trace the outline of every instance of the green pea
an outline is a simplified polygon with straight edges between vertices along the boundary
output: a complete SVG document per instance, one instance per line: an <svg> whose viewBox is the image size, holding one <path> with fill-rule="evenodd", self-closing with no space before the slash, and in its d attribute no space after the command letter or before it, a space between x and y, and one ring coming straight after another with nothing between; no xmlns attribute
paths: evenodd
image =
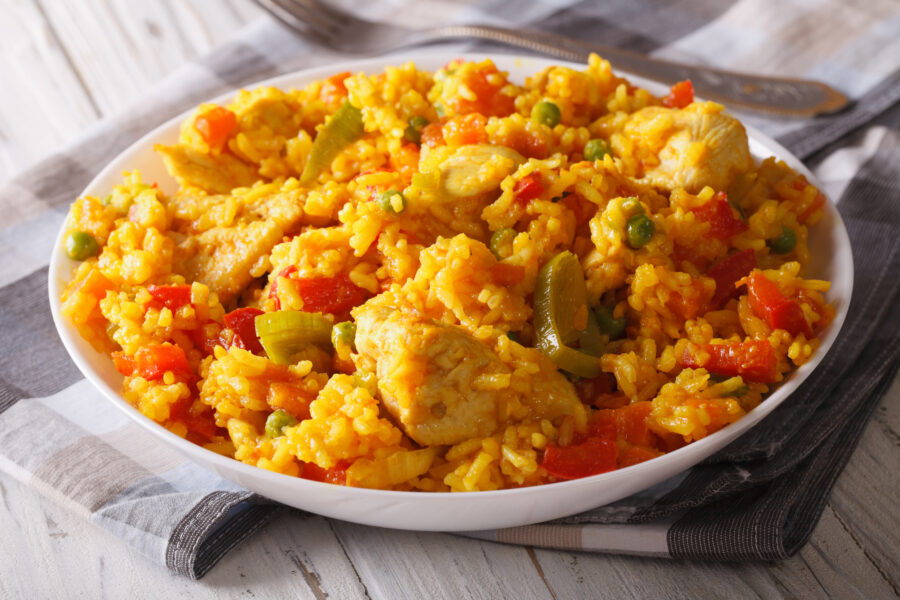
<svg viewBox="0 0 900 600"><path fill-rule="evenodd" d="M505 245L513 240L517 234L516 230L512 228L504 228L493 233L489 241L489 247L492 253L499 259L505 258L501 254L501 250Z"/></svg>
<svg viewBox="0 0 900 600"><path fill-rule="evenodd" d="M405 196L399 190L386 190L381 196L379 202L382 210L389 214L396 215L402 213L405 209L407 204Z"/></svg>
<svg viewBox="0 0 900 600"><path fill-rule="evenodd" d="M281 409L277 409L266 418L265 430L266 436L270 438L275 438L281 436L285 427L296 425L298 421L293 415Z"/></svg>
<svg viewBox="0 0 900 600"><path fill-rule="evenodd" d="M508 331L506 334L509 339L514 342L519 343L520 343L520 340L518 332L512 331Z"/></svg>
<svg viewBox="0 0 900 600"><path fill-rule="evenodd" d="M66 249L68 256L74 260L82 261L99 254L99 245L93 235L87 232L81 231L75 231L68 235L65 241Z"/></svg>
<svg viewBox="0 0 900 600"><path fill-rule="evenodd" d="M561 121L561 112L558 106L552 102L548 101L541 101L534 106L531 114L531 118L539 123L551 128L555 127Z"/></svg>
<svg viewBox="0 0 900 600"><path fill-rule="evenodd" d="M421 144L422 129L430 123L426 118L419 116L414 116L409 119L409 126L404 131L404 139L409 142L417 144Z"/></svg>
<svg viewBox="0 0 900 600"><path fill-rule="evenodd" d="M614 318L612 309L605 305L601 305L593 309L594 314L597 320L598 329L604 334L608 335L610 340L621 338L624 333L627 325L626 317Z"/></svg>
<svg viewBox="0 0 900 600"><path fill-rule="evenodd" d="M780 235L768 241L768 244L772 252L776 254L786 254L792 252L796 246L797 238L796 234L793 229L786 226L784 226Z"/></svg>
<svg viewBox="0 0 900 600"><path fill-rule="evenodd" d="M584 160L590 161L601 160L610 153L609 147L605 141L601 139L591 139L585 144L583 152Z"/></svg>
<svg viewBox="0 0 900 600"><path fill-rule="evenodd" d="M636 214L627 220L626 229L627 238L629 246L635 249L641 248L649 242L655 232L655 227L654 223L650 218L643 214Z"/></svg>
<svg viewBox="0 0 900 600"><path fill-rule="evenodd" d="M336 348L339 344L353 346L355 341L356 333L356 325L351 322L348 321L344 322L338 323L333 326L331 336L333 346Z"/></svg>

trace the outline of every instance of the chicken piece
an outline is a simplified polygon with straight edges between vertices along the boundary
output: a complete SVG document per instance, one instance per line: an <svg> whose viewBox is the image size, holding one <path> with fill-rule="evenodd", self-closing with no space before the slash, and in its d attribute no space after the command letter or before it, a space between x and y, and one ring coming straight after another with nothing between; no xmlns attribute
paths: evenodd
<svg viewBox="0 0 900 600"><path fill-rule="evenodd" d="M156 145L154 148L162 157L168 172L177 180L181 187L197 187L211 193L227 193L237 187L249 187L259 178L256 166L248 164L233 155L225 153L215 156L195 151L182 146L172 146Z"/></svg>
<svg viewBox="0 0 900 600"><path fill-rule="evenodd" d="M739 121L723 113L723 106L711 102L693 103L685 109L672 109L660 107L647 107L636 112L625 126L624 134L632 139L636 146L636 155L655 154L658 158L658 165L653 161L645 162L644 180L652 185L669 190L681 188L696 194L707 185L719 191L727 189L735 176L753 167L746 131Z"/></svg>
<svg viewBox="0 0 900 600"><path fill-rule="evenodd" d="M218 294L221 302L227 302L239 294L253 279L254 268L270 254L273 248L299 222L303 215L301 203L295 192L281 192L247 199L243 196L206 196L193 190L175 196L172 202L184 239L177 248L176 270L190 280L196 280L207 285Z"/></svg>
<svg viewBox="0 0 900 600"><path fill-rule="evenodd" d="M256 264L271 252L272 248L283 238L284 231L281 225L274 221L256 221L248 223L242 223L232 227L216 227L189 239L178 247L178 254L187 257L182 264L180 271L190 281L195 280L205 284L218 294L220 300L225 304L239 294L253 279L251 272Z"/></svg>
<svg viewBox="0 0 900 600"><path fill-rule="evenodd" d="M459 198L466 198L479 195L499 188L501 182L525 161L524 157L513 149L501 146L479 144L461 146L448 158L442 162L439 168L441 173L445 191L452 196Z"/></svg>
<svg viewBox="0 0 900 600"><path fill-rule="evenodd" d="M492 349L461 328L424 319L409 313L381 305L377 302L370 302L354 310L357 326L356 344L362 365L375 363L379 390L384 405L410 438L422 445L444 445L455 444L470 438L490 435L497 429L505 413L506 399L510 393L508 389L494 389L481 383L496 374L509 375L510 369L500 361Z"/></svg>

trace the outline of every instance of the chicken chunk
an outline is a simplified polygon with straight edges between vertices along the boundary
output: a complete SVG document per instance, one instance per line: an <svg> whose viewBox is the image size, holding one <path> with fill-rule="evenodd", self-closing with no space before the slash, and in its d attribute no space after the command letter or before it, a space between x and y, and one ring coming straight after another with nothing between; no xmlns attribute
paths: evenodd
<svg viewBox="0 0 900 600"><path fill-rule="evenodd" d="M653 185L670 190L681 188L695 194L706 186L725 191L737 174L749 170L753 166L746 131L739 121L723 113L721 105L707 102L693 104L684 109L673 109L658 107L648 107L636 112L625 126L624 133L635 143L638 156L646 153L658 155L658 161L649 162L644 173L644 180Z"/></svg>
<svg viewBox="0 0 900 600"><path fill-rule="evenodd" d="M505 411L505 391L479 385L493 375L509 374L509 370L490 348L459 327L422 319L411 314L374 305L356 310L357 330L356 343L359 354L376 363L379 391L384 405L410 438L422 445L454 444L473 437L490 435L496 430Z"/></svg>
<svg viewBox="0 0 900 600"><path fill-rule="evenodd" d="M174 146L157 145L153 148L161 155L168 171L179 183L183 187L197 187L212 193L229 193L233 188L250 186L259 178L255 164L251 165L230 154L225 153L215 156L198 152L180 145Z"/></svg>

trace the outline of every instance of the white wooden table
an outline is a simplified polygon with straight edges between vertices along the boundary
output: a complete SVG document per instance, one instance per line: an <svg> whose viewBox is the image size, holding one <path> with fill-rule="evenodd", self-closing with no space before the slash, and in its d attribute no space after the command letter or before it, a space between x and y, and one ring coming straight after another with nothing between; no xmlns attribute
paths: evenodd
<svg viewBox="0 0 900 600"><path fill-rule="evenodd" d="M793 559L776 563L708 564L552 551L480 542L451 535L384 530L294 513L285 514L231 553L200 583L178 577L136 555L112 536L36 494L9 477L0 474L0 598L460 598L696 598L791 597L900 598L900 385L896 382L874 416L832 496L810 543ZM174 67L214 47L261 12L248 0L0 0L0 182L73 138L93 122L115 113Z"/></svg>

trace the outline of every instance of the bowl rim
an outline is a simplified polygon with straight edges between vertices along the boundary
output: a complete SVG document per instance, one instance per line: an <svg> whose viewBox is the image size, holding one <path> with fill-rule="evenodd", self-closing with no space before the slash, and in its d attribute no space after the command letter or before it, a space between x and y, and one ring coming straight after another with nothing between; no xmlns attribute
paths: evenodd
<svg viewBox="0 0 900 600"><path fill-rule="evenodd" d="M72 271L76 263L65 255L63 241L66 225L64 221L54 243L48 270L48 292L51 312L56 329L68 353L81 372L104 397L136 423L179 452L189 460L217 466L214 472L228 480L227 471L236 471L250 479L261 479L277 486L296 486L298 491L311 493L328 488L340 487L355 495L372 498L411 499L422 502L452 499L457 503L497 500L526 495L536 496L591 487L657 469L664 464L691 461L676 473L683 472L751 429L789 397L816 369L831 349L846 319L851 300L854 278L852 252L847 231L833 201L826 197L826 210L835 221L831 231L843 253L832 257L832 261L841 260L846 270L840 288L846 290L835 316L813 359L796 369L756 407L734 423L701 439L643 463L588 477L533 486L467 493L382 490L356 487L339 486L265 470L216 453L182 438L146 416L124 399L120 392L110 386L88 361L89 352L99 355L81 338L73 324L61 314L61 296L65 283L60 276L63 271ZM289 89L341 71L365 72L414 61L419 65L458 57L468 60L492 59L501 70L520 69L530 62L541 68L549 64L584 69L584 64L542 57L492 52L447 53L439 50L401 53L367 59L343 61L291 72L253 82L218 95L205 102L219 103L231 98L240 90L271 86ZM117 164L142 151L149 151L151 140L173 129L195 109L196 105L153 128L111 159L78 196L95 195L101 182L123 168ZM823 185L805 165L785 148L754 127L742 122L753 147L754 143L802 174L821 191ZM665 85L614 69L614 74L623 75L632 83L658 94L666 89ZM640 489L652 486L657 480Z"/></svg>

